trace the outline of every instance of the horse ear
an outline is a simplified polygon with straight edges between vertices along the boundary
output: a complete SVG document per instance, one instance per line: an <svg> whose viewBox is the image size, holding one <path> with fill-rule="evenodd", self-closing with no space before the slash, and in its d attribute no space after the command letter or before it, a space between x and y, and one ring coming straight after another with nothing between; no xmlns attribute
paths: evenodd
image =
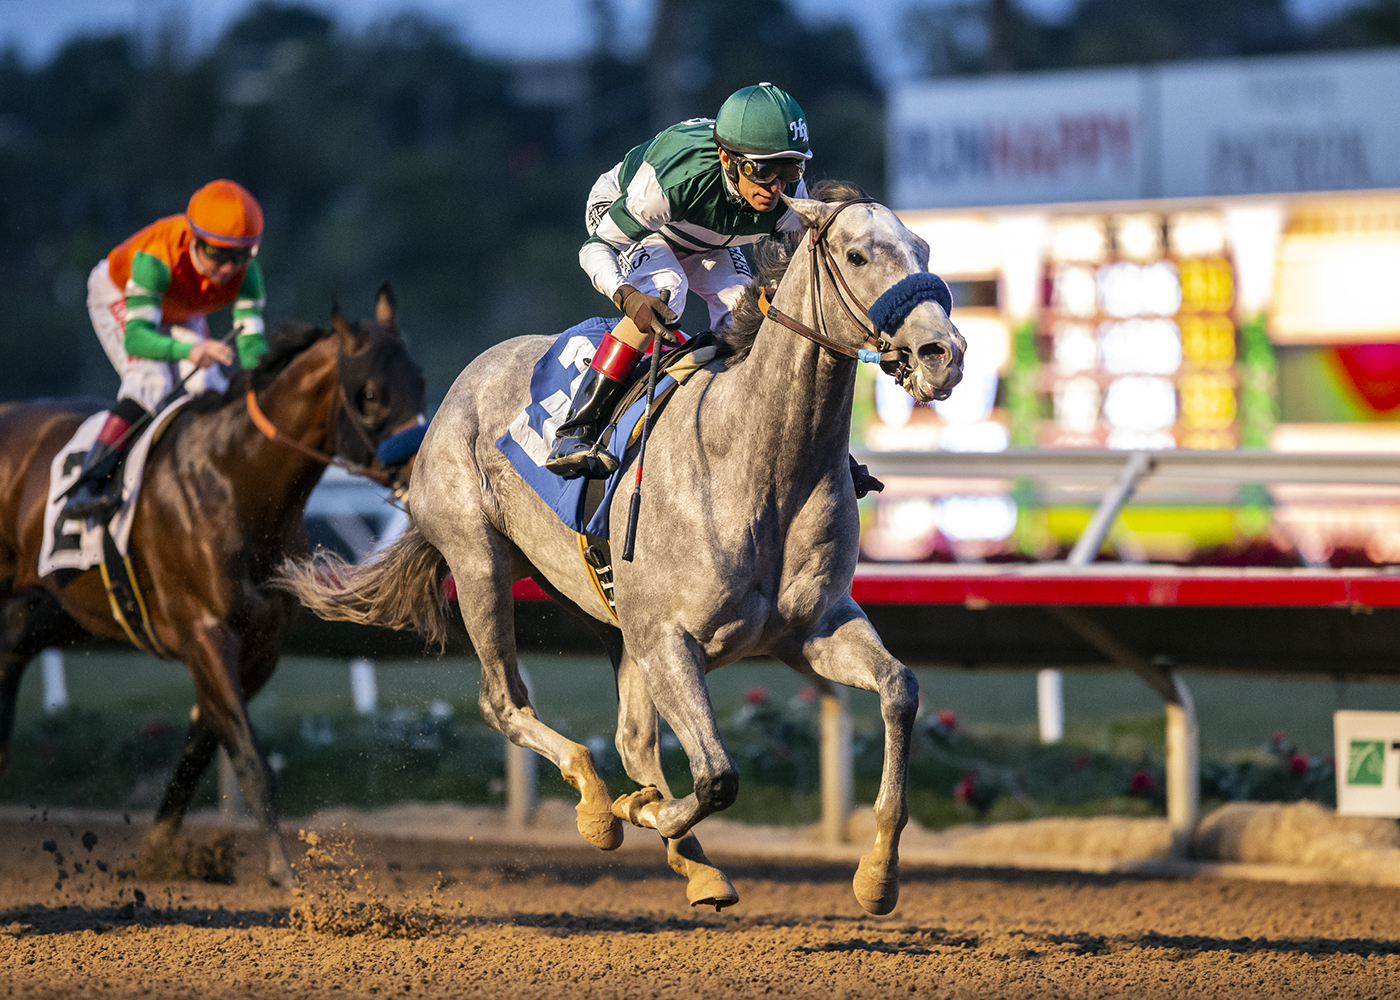
<svg viewBox="0 0 1400 1000"><path fill-rule="evenodd" d="M792 198L782 195L783 199L798 217L806 228L818 228L835 212L836 206L826 202L814 199Z"/></svg>
<svg viewBox="0 0 1400 1000"><path fill-rule="evenodd" d="M331 313L332 328L339 342L339 351L346 355L356 355L364 348L357 329L349 323L341 311L337 300L333 297Z"/></svg>
<svg viewBox="0 0 1400 1000"><path fill-rule="evenodd" d="M379 289L376 297L375 314L376 322L385 329L391 332L397 333L396 312L396 299L389 283L385 282Z"/></svg>

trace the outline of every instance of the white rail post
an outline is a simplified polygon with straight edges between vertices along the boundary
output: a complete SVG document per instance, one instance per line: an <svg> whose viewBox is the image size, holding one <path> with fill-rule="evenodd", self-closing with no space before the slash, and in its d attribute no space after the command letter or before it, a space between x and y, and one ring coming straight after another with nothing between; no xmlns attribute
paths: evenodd
<svg viewBox="0 0 1400 1000"><path fill-rule="evenodd" d="M1172 672L1169 676L1176 696L1166 702L1166 779L1167 809L1171 839L1172 857L1185 858L1189 856L1191 839L1199 819L1200 802L1199 779L1199 743L1197 722L1193 698L1181 677Z"/></svg>
<svg viewBox="0 0 1400 1000"><path fill-rule="evenodd" d="M506 738L505 744L506 800L506 825L509 830L517 832L523 831L530 826L536 806L537 765L538 757L535 752L516 745ZM528 674L523 664L518 666L520 678L526 689L528 698L532 699L532 685Z"/></svg>
<svg viewBox="0 0 1400 1000"><path fill-rule="evenodd" d="M826 684L821 689L821 765L822 841L830 846L847 842L848 818L854 807L852 737L852 723L847 707L847 693L844 688Z"/></svg>
<svg viewBox="0 0 1400 1000"><path fill-rule="evenodd" d="M349 665L349 669L352 697L355 711L361 715L372 715L377 711L378 701L377 682L374 663L367 658L354 658Z"/></svg>
<svg viewBox="0 0 1400 1000"><path fill-rule="evenodd" d="M1066 560L1070 566L1087 566L1092 564L1123 506L1130 500L1142 478L1154 470L1154 458L1147 452L1134 452L1128 458L1113 486L1105 493L1085 530L1077 540ZM1038 713L1041 742L1047 744L1058 743L1064 737L1063 674L1057 670L1041 670L1037 679Z"/></svg>
<svg viewBox="0 0 1400 1000"><path fill-rule="evenodd" d="M1040 740L1043 744L1058 744L1064 737L1063 671L1055 669L1041 669L1037 674L1038 719Z"/></svg>
<svg viewBox="0 0 1400 1000"><path fill-rule="evenodd" d="M43 705L46 714L54 714L67 706L69 701L63 655L58 648L45 648L41 654L43 681Z"/></svg>

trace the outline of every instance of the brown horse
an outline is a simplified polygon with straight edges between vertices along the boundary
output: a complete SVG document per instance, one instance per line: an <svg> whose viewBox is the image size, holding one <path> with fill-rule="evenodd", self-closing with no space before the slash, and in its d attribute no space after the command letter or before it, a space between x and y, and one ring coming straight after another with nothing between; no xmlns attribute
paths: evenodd
<svg viewBox="0 0 1400 1000"><path fill-rule="evenodd" d="M269 350L255 370L235 376L227 393L205 393L176 414L150 452L130 536L130 552L156 637L173 658L183 661L193 678L197 700L184 750L148 838L148 849L158 852L171 846L197 784L219 744L226 748L244 798L267 835L267 875L284 886L294 879L278 833L272 778L247 717L246 703L272 676L295 600L263 584L286 557L306 554L303 506L329 461L356 466L401 489L406 482L408 461L383 469L374 458L379 442L419 422L424 402L424 380L397 333L393 296L386 284L379 292L375 320L351 324L334 308L330 332L302 324L279 327L269 338ZM0 767L6 766L19 682L26 664L43 648L93 636L125 642L127 637L113 616L100 572L36 574L53 458L95 406L42 400L0 407Z"/></svg>

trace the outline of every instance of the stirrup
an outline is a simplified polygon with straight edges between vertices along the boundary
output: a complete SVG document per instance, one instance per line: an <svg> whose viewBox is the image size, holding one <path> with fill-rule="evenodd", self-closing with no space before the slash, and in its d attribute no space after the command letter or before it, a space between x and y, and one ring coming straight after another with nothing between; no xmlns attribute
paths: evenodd
<svg viewBox="0 0 1400 1000"><path fill-rule="evenodd" d="M101 483L83 483L70 497L60 512L60 520L86 520L95 518L106 522L121 508L123 500L121 479L114 474Z"/></svg>

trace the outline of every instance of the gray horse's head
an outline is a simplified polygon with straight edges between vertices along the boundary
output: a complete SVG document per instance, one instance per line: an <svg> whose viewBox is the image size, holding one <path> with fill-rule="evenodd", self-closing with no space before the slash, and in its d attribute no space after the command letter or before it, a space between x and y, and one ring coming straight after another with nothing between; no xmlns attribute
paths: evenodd
<svg viewBox="0 0 1400 1000"><path fill-rule="evenodd" d="M909 276L928 273L929 246L907 228L888 207L869 201L846 206L813 199L784 199L810 232L808 240L823 232L831 266L839 273L835 286L823 273L821 293L823 318L827 334L850 342L852 348L863 347L868 325L867 309L880 297ZM889 350L899 352L907 366L901 385L919 402L947 398L962 378L966 342L949 317L944 305L931 296L915 295L915 303L895 329L887 332ZM861 318L861 328L837 300L846 293L845 303Z"/></svg>

